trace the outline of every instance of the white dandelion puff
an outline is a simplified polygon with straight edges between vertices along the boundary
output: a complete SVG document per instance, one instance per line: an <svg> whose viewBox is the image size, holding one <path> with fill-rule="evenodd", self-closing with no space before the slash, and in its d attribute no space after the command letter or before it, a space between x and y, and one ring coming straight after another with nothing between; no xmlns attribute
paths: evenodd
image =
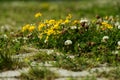
<svg viewBox="0 0 120 80"><path fill-rule="evenodd" d="M72 43L72 41L70 40L66 40L64 44L67 45L71 45Z"/></svg>

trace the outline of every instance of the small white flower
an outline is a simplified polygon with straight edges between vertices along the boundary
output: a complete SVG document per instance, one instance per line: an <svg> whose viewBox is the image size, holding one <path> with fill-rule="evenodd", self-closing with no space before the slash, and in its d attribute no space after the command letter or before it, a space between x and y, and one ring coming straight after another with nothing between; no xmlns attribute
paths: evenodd
<svg viewBox="0 0 120 80"><path fill-rule="evenodd" d="M115 54L118 54L119 52L120 51L115 51L114 55Z"/></svg>
<svg viewBox="0 0 120 80"><path fill-rule="evenodd" d="M80 23L86 22L87 24L88 20L86 19L82 19L81 18Z"/></svg>
<svg viewBox="0 0 120 80"><path fill-rule="evenodd" d="M5 33L3 36L4 38L8 38L8 37Z"/></svg>
<svg viewBox="0 0 120 80"><path fill-rule="evenodd" d="M16 34L14 32L10 32L11 36L12 35Z"/></svg>
<svg viewBox="0 0 120 80"><path fill-rule="evenodd" d="M0 31L3 32L10 31L11 30L11 26L6 24L6 25L1 26Z"/></svg>
<svg viewBox="0 0 120 80"><path fill-rule="evenodd" d="M116 21L115 26L119 26L120 25L118 21L117 23Z"/></svg>
<svg viewBox="0 0 120 80"><path fill-rule="evenodd" d="M105 36L102 38L102 42L106 42L109 38L109 36Z"/></svg>
<svg viewBox="0 0 120 80"><path fill-rule="evenodd" d="M118 46L120 46L120 41L117 42Z"/></svg>
<svg viewBox="0 0 120 80"><path fill-rule="evenodd" d="M74 59L75 56L71 56L73 55L69 56L69 58Z"/></svg>
<svg viewBox="0 0 120 80"><path fill-rule="evenodd" d="M29 65L33 66L37 66L37 63L35 62L31 62L31 64Z"/></svg>
<svg viewBox="0 0 120 80"><path fill-rule="evenodd" d="M19 42L18 39L15 39L12 41L18 43Z"/></svg>
<svg viewBox="0 0 120 80"><path fill-rule="evenodd" d="M46 39L45 38L44 43L47 43L49 41Z"/></svg>
<svg viewBox="0 0 120 80"><path fill-rule="evenodd" d="M72 41L70 40L66 40L64 44L67 45L71 45L72 43Z"/></svg>
<svg viewBox="0 0 120 80"><path fill-rule="evenodd" d="M103 39L104 40L108 40L110 38L108 36L104 36Z"/></svg>
<svg viewBox="0 0 120 80"><path fill-rule="evenodd" d="M113 19L113 16L109 16L109 19Z"/></svg>
<svg viewBox="0 0 120 80"><path fill-rule="evenodd" d="M23 37L24 41L25 40L29 39L27 37Z"/></svg>
<svg viewBox="0 0 120 80"><path fill-rule="evenodd" d="M104 22L108 23L108 21L106 19Z"/></svg>
<svg viewBox="0 0 120 80"><path fill-rule="evenodd" d="M72 26L69 28L73 29L77 29L77 26Z"/></svg>
<svg viewBox="0 0 120 80"><path fill-rule="evenodd" d="M120 29L120 25L118 25L118 29Z"/></svg>
<svg viewBox="0 0 120 80"><path fill-rule="evenodd" d="M116 50L117 51L112 51L112 54L118 54L120 52Z"/></svg>
<svg viewBox="0 0 120 80"><path fill-rule="evenodd" d="M47 50L47 54L49 55L55 52L53 51L55 50Z"/></svg>

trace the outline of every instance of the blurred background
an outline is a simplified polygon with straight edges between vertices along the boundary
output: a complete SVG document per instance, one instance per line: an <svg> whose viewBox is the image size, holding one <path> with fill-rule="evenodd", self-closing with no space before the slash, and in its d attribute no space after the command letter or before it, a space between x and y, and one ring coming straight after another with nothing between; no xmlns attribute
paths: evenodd
<svg viewBox="0 0 120 80"><path fill-rule="evenodd" d="M120 0L0 0L0 27L5 27L5 26L13 28L11 29L13 30L20 29L22 26L28 23L35 23L36 21L35 17L34 19L34 14L38 12L40 12L44 15L39 19L57 19L64 18L67 14L71 13L73 15L73 19L77 19L86 18L93 19L97 15L104 17L102 16L120 16Z"/></svg>

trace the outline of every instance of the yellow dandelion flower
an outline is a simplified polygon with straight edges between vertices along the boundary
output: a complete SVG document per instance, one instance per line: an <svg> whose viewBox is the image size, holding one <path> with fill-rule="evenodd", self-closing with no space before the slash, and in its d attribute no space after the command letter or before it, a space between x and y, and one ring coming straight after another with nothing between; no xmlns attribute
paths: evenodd
<svg viewBox="0 0 120 80"><path fill-rule="evenodd" d="M62 24L63 22L63 20L61 19L57 21L59 22L57 23Z"/></svg>
<svg viewBox="0 0 120 80"><path fill-rule="evenodd" d="M43 22L48 23L49 23L49 20L46 20Z"/></svg>
<svg viewBox="0 0 120 80"><path fill-rule="evenodd" d="M107 23L108 22L104 22L100 23L106 28L111 29L114 27L112 25Z"/></svg>
<svg viewBox="0 0 120 80"><path fill-rule="evenodd" d="M73 23L74 24L78 24L80 22L78 20L74 20Z"/></svg>
<svg viewBox="0 0 120 80"><path fill-rule="evenodd" d="M55 21L56 20L52 19L48 21L50 22L49 23L50 25L55 23Z"/></svg>
<svg viewBox="0 0 120 80"><path fill-rule="evenodd" d="M109 24L107 22L103 22L100 24L104 25Z"/></svg>
<svg viewBox="0 0 120 80"><path fill-rule="evenodd" d="M57 30L56 31L55 30L53 34L56 35L61 33L61 31Z"/></svg>
<svg viewBox="0 0 120 80"><path fill-rule="evenodd" d="M105 19L108 20L110 18L107 16L105 16Z"/></svg>
<svg viewBox="0 0 120 80"><path fill-rule="evenodd" d="M41 31L42 29L45 25L46 24L42 23L38 25L38 30Z"/></svg>
<svg viewBox="0 0 120 80"><path fill-rule="evenodd" d="M65 24L70 22L69 21L67 18L64 22Z"/></svg>
<svg viewBox="0 0 120 80"><path fill-rule="evenodd" d="M112 29L114 27L112 25L108 24L107 27L108 29Z"/></svg>
<svg viewBox="0 0 120 80"><path fill-rule="evenodd" d="M58 29L59 28L59 24L55 24L53 27L54 29Z"/></svg>
<svg viewBox="0 0 120 80"><path fill-rule="evenodd" d="M42 13L38 12L40 13L36 13L35 15L35 18L42 16Z"/></svg>
<svg viewBox="0 0 120 80"><path fill-rule="evenodd" d="M62 32L58 30L57 33L58 34L60 34Z"/></svg>
<svg viewBox="0 0 120 80"><path fill-rule="evenodd" d="M71 14L67 14L69 15L65 18L67 19L71 19L72 17L72 15Z"/></svg>
<svg viewBox="0 0 120 80"><path fill-rule="evenodd" d="M35 26L31 26L27 29L31 32L35 29Z"/></svg>
<svg viewBox="0 0 120 80"><path fill-rule="evenodd" d="M48 36L54 33L53 29L49 29L47 32L47 34Z"/></svg>
<svg viewBox="0 0 120 80"><path fill-rule="evenodd" d="M26 31L26 29L27 31L30 25L28 24L22 27L22 32Z"/></svg>
<svg viewBox="0 0 120 80"><path fill-rule="evenodd" d="M46 39L48 41L49 36L47 36Z"/></svg>

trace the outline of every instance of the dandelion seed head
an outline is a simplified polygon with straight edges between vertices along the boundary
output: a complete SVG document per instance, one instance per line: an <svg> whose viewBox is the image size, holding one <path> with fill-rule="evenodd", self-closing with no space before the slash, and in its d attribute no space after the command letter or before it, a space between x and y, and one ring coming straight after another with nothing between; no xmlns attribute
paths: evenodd
<svg viewBox="0 0 120 80"><path fill-rule="evenodd" d="M87 23L89 21L86 19L82 19L81 18L80 23L85 23L83 22Z"/></svg>
<svg viewBox="0 0 120 80"><path fill-rule="evenodd" d="M120 29L120 25L118 25L118 29Z"/></svg>
<svg viewBox="0 0 120 80"><path fill-rule="evenodd" d="M64 44L67 45L71 45L72 43L72 41L70 40L66 40Z"/></svg>
<svg viewBox="0 0 120 80"><path fill-rule="evenodd" d="M107 41L109 38L109 36L105 36L102 38L102 42L107 42Z"/></svg>
<svg viewBox="0 0 120 80"><path fill-rule="evenodd" d="M120 41L117 42L118 46L120 46Z"/></svg>
<svg viewBox="0 0 120 80"><path fill-rule="evenodd" d="M77 29L77 26L70 26L71 29L74 30L72 29Z"/></svg>

